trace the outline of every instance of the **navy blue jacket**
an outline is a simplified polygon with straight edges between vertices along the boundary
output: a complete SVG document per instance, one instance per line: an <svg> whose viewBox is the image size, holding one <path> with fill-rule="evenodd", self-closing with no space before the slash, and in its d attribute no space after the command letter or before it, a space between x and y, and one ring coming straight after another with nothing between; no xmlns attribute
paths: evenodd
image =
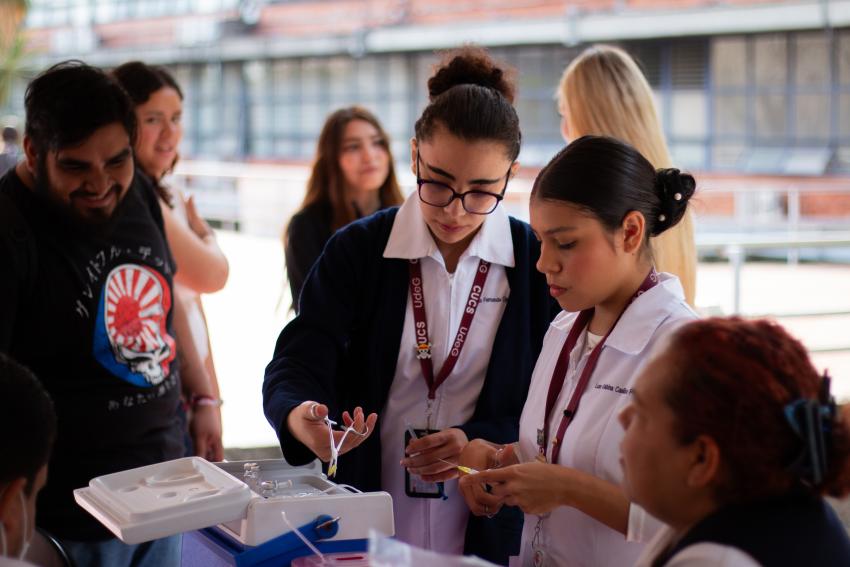
<svg viewBox="0 0 850 567"><path fill-rule="evenodd" d="M699 522L671 549L653 562L654 567L662 567L680 551L689 546L702 542L710 542L734 547L748 554L764 567L833 567L850 565L850 537L830 505L822 498L801 487L782 496L727 506Z"/></svg>
<svg viewBox="0 0 850 567"><path fill-rule="evenodd" d="M265 415L277 432L285 459L292 465L305 464L316 456L290 434L285 424L290 411L307 399L328 404L332 418L361 405L366 413L383 411L395 373L409 289L407 260L382 257L398 208L384 210L341 229L329 241L322 255L309 273L301 294L299 315L285 327L279 337L273 359L267 367L263 389ZM518 424L529 386L531 374L549 324L559 309L549 296L545 278L535 269L540 247L527 224L510 217L516 267L505 269L511 292L496 335L485 380L471 420L459 426L470 439L483 438L500 444L518 440ZM471 517L466 536L466 551L505 564L509 554L518 554L522 517L518 509L506 509L491 520ZM373 434L360 447L340 457L337 480L365 491L381 490L381 458L380 435Z"/></svg>

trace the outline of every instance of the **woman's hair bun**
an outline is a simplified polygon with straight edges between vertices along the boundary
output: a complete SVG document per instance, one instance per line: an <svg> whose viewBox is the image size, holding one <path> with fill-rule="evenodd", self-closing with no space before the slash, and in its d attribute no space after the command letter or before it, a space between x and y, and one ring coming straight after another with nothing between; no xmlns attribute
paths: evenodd
<svg viewBox="0 0 850 567"><path fill-rule="evenodd" d="M655 183L655 190L659 200L658 214L651 232L651 236L657 236L678 223L684 215L689 201L695 192L696 184L694 177L675 168L664 168L656 170Z"/></svg>
<svg viewBox="0 0 850 567"><path fill-rule="evenodd" d="M428 82L429 98L432 102L437 97L457 85L472 84L493 89L506 98L509 102L513 103L515 94L515 88L511 69L499 65L484 48L473 46L467 46L445 52L441 63L437 66L433 75Z"/></svg>

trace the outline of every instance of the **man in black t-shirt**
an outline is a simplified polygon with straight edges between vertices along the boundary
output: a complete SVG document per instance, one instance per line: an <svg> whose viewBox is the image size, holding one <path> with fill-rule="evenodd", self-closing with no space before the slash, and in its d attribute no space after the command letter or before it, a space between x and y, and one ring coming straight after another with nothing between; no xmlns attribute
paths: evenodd
<svg viewBox="0 0 850 567"><path fill-rule="evenodd" d="M86 486L92 477L184 456L183 434L177 412L181 387L172 319L179 306L171 285L175 267L166 242L160 208L151 187L134 175L132 148L136 125L132 104L117 84L100 70L77 62L56 65L33 80L27 89L24 161L0 179L0 349L31 368L41 379L54 400L58 419L58 432L47 483L38 500L38 524L60 538L79 565L126 565L165 566L179 564L180 538L174 537L134 546L121 543L73 501L73 489ZM208 384L198 383L183 389L195 395L209 395ZM195 429L210 427L201 407L196 414Z"/></svg>

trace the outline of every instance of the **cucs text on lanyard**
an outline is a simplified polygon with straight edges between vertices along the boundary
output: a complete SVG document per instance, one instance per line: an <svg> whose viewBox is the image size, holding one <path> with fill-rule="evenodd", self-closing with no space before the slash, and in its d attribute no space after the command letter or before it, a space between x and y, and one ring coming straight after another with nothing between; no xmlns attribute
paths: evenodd
<svg viewBox="0 0 850 567"><path fill-rule="evenodd" d="M627 309L636 298L658 284L658 274L653 268L617 318L612 326L603 338L595 347L590 354L574 391L564 412L555 437L552 441L552 463L557 463L559 458L560 446L566 431L576 414L580 400L588 384L597 363L603 347L606 341ZM538 431L538 449L544 459L549 439L549 418L565 381L571 354L576 345L581 334L589 323L594 313L594 309L590 308L580 312L568 335L559 355L548 390L544 418L543 429Z"/></svg>
<svg viewBox="0 0 850 567"><path fill-rule="evenodd" d="M479 305L485 282L490 270L490 262L480 260L454 341L447 357L435 378L431 355L422 279L421 263L418 259L409 260L409 280L414 319L417 354L428 389L428 399L429 407L435 398L437 389L449 376L457 362L466 341L472 321Z"/></svg>

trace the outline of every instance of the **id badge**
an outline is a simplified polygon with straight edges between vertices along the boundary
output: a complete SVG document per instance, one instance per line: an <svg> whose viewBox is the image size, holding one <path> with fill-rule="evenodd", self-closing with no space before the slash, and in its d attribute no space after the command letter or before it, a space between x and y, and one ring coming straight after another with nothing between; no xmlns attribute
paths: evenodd
<svg viewBox="0 0 850 567"><path fill-rule="evenodd" d="M405 493L408 497L417 498L446 498L444 484L443 482L427 482L417 475L411 475L409 471L405 467ZM417 438L437 432L437 430L419 429L414 429ZM410 443L411 436L409 431L405 431L404 438L404 449Z"/></svg>

